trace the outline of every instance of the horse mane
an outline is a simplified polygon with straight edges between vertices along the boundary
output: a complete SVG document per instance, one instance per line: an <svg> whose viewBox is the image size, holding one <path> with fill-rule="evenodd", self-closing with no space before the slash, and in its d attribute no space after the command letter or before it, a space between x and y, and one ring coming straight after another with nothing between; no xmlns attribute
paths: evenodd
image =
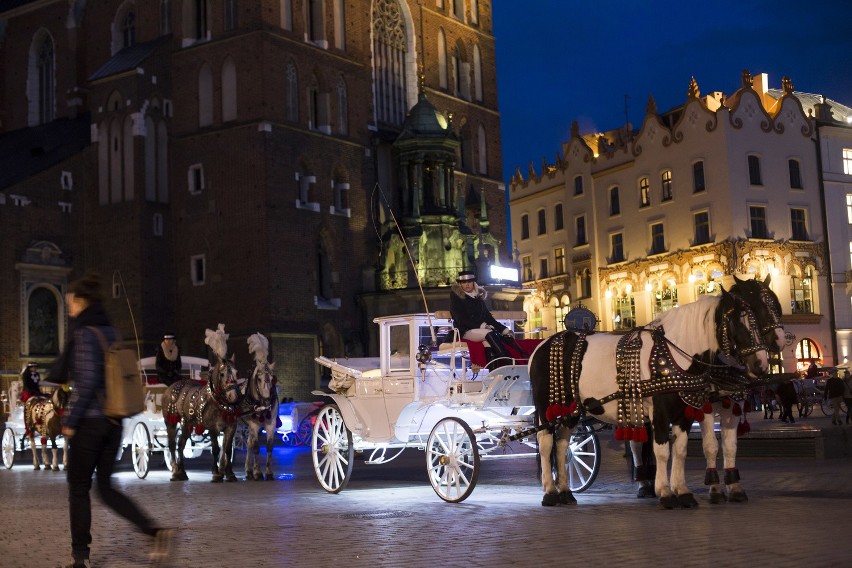
<svg viewBox="0 0 852 568"><path fill-rule="evenodd" d="M710 347L711 351L715 352L719 350L717 334L716 310L721 300L720 296L704 295L694 302L680 305L659 315L652 325L663 325L666 337L675 345L691 355L704 352Z"/></svg>
<svg viewBox="0 0 852 568"><path fill-rule="evenodd" d="M206 329L204 343L210 347L220 360L224 360L227 353L227 340L229 335L224 332L225 324L219 322L217 330Z"/></svg>
<svg viewBox="0 0 852 568"><path fill-rule="evenodd" d="M256 363L260 365L266 362L269 352L269 341L264 335L258 332L248 337L247 341L249 352L254 354Z"/></svg>

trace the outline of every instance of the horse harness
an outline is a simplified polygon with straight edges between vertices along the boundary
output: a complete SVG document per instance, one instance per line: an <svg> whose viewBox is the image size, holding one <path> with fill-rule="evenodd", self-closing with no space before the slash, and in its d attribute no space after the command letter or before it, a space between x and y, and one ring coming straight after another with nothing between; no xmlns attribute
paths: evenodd
<svg viewBox="0 0 852 568"><path fill-rule="evenodd" d="M593 332L567 330L554 336L551 346L549 362L550 390L546 420L550 423L556 423L560 417L603 413L603 405L614 400L618 400L616 439L647 441L642 403L643 398L677 392L685 403L694 408L701 408L706 401L717 374L729 377L741 376L729 365L717 365L696 361L705 367L700 373L693 373L683 369L676 361L670 347L680 350L666 338L663 325L651 327L636 327L620 338L616 350L617 391L601 399L579 400L579 380L582 369L582 360L588 344L586 336ZM758 334L756 319L753 312L745 302L737 297L735 305L724 312L719 333L720 351L731 357L733 352L740 356L754 353L765 348ZM751 342L748 346L734 346L730 318L736 310L747 319ZM646 381L641 379L642 332L649 332L653 341L649 362L650 377ZM564 368L565 337L570 333L578 337L567 369ZM568 405L564 380L567 373L573 400Z"/></svg>
<svg viewBox="0 0 852 568"><path fill-rule="evenodd" d="M227 399L228 391L237 389L236 385L229 385L223 389L219 388L218 381L214 381L214 375L212 372L205 386L198 385L186 380L181 380L174 384L164 415L176 424L181 418L179 407L186 408L186 418L190 424L203 422L204 413L212 399L219 410L223 419L229 422L235 421L240 415L239 403L235 404L229 403ZM225 367L221 363L218 368Z"/></svg>
<svg viewBox="0 0 852 568"><path fill-rule="evenodd" d="M265 422L271 419L271 411L275 401L277 401L277 390L275 387L276 378L271 373L268 365L264 364L262 372L272 375L272 381L269 396L263 397L260 393L258 387L258 380L256 377L261 373L256 370L254 380L250 381L248 393L245 398L245 407L249 409L251 413L251 419L260 422Z"/></svg>

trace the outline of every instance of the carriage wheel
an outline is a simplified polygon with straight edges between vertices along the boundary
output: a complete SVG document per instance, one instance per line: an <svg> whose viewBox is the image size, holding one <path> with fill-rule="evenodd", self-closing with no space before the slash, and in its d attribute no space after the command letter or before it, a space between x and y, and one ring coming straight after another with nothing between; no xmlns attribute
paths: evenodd
<svg viewBox="0 0 852 568"><path fill-rule="evenodd" d="M427 474L434 490L441 499L450 502L461 502L471 494L476 484L480 467L480 457L475 437L469 426L463 421L453 416L441 420L436 424L429 436L426 449Z"/></svg>
<svg viewBox="0 0 852 568"><path fill-rule="evenodd" d="M833 413L832 406L831 408L831 403L827 400L824 400L820 401L820 408L824 416L831 416Z"/></svg>
<svg viewBox="0 0 852 568"><path fill-rule="evenodd" d="M139 479L145 479L149 471L151 452L151 438L147 427L143 422L138 422L133 428L131 440L131 450L132 448L131 458L134 471Z"/></svg>
<svg viewBox="0 0 852 568"><path fill-rule="evenodd" d="M600 469L601 450L597 435L589 425L581 425L572 433L567 454L567 464L569 487L572 492L577 493L585 491L594 481Z"/></svg>
<svg viewBox="0 0 852 568"><path fill-rule="evenodd" d="M320 411L315 422L311 438L311 447L315 474L321 486L330 493L337 493L346 487L352 473L354 457L354 449L352 433L346 426L337 405L326 405Z"/></svg>
<svg viewBox="0 0 852 568"><path fill-rule="evenodd" d="M311 443L311 438L313 429L312 416L309 416L302 420L299 424L295 434L296 440L296 445L307 445Z"/></svg>
<svg viewBox="0 0 852 568"><path fill-rule="evenodd" d="M3 463L6 469L11 469L13 465L16 446L15 439L15 434L13 428L6 427L3 432L2 439L2 457Z"/></svg>

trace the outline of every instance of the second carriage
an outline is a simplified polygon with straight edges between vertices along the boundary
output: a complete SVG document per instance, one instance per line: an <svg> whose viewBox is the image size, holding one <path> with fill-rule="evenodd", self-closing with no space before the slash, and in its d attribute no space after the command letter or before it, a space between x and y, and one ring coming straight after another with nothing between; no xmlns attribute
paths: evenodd
<svg viewBox="0 0 852 568"><path fill-rule="evenodd" d="M475 488L482 460L534 456L533 404L525 359L509 359L501 366L489 372L477 357L482 345L456 340L445 343L438 349L426 347L434 342L433 329L448 330L452 337L452 323L447 312L432 314L415 314L375 318L379 328L380 357L337 361L321 356L315 360L330 370L332 393L314 391L330 398L332 403L322 407L314 425L311 444L315 474L322 487L328 492L337 493L346 487L353 469L356 452L364 456L366 465L387 463L409 448L425 450L427 474L434 491L446 502L462 502ZM600 447L593 421L580 423L572 436L568 451L568 472L571 490L579 493L592 485L600 466ZM524 312L494 312L495 319L514 330L514 322L525 318ZM535 343L528 339L523 347L531 350Z"/></svg>

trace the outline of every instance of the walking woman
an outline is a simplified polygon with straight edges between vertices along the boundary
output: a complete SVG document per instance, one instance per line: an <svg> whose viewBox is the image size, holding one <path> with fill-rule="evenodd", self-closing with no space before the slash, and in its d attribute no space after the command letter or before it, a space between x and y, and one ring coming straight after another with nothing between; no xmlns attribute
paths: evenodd
<svg viewBox="0 0 852 568"><path fill-rule="evenodd" d="M113 487L111 477L122 435L122 421L109 419L103 414L101 402L105 395L104 366L105 356L99 334L110 344L118 339L118 331L111 324L102 304L101 286L97 275L88 275L70 284L66 298L68 316L72 320L70 338L61 359L64 363L57 367L52 380L73 380L70 402L71 410L64 415L62 432L70 446L67 474L73 561L66 568L84 568L89 566L92 512L90 494L93 474L96 474L98 494L105 505L132 523L141 531L154 538L154 549L150 556L154 564L160 566L167 562L171 550L173 530L158 527L133 501Z"/></svg>

